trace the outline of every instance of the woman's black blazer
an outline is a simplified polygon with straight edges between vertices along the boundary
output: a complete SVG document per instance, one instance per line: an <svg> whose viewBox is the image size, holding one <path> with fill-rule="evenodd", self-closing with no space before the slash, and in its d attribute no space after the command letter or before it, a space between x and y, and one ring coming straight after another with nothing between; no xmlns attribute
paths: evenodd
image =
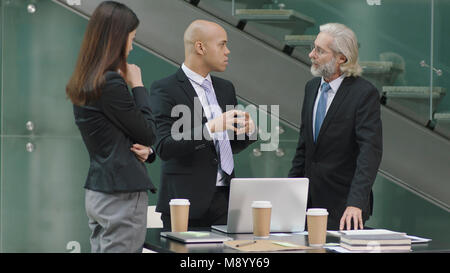
<svg viewBox="0 0 450 273"><path fill-rule="evenodd" d="M105 74L105 84L101 91L101 97L96 101L83 106L73 105L75 120L88 151L90 158L90 165L85 187L91 190L109 193L120 192L131 192L147 190L157 191L147 173L145 165L137 159L135 155L130 149L135 142L150 147L155 141L155 133L154 122L149 103L149 94L144 87L137 87L132 89L131 95L126 83L119 73L108 70ZM156 158L153 153L146 162L152 162Z"/></svg>

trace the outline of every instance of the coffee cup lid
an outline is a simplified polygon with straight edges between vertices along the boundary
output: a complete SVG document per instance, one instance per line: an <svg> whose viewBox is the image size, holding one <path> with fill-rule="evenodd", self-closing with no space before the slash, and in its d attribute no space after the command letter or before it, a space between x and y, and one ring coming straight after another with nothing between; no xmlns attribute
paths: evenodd
<svg viewBox="0 0 450 273"><path fill-rule="evenodd" d="M272 205L270 201L253 201L252 204L252 208L272 208Z"/></svg>
<svg viewBox="0 0 450 273"><path fill-rule="evenodd" d="M328 213L327 209L321 208L311 208L309 209L308 209L306 213L307 215L316 216L328 215Z"/></svg>
<svg viewBox="0 0 450 273"><path fill-rule="evenodd" d="M188 199L171 199L169 205L190 205L190 203Z"/></svg>

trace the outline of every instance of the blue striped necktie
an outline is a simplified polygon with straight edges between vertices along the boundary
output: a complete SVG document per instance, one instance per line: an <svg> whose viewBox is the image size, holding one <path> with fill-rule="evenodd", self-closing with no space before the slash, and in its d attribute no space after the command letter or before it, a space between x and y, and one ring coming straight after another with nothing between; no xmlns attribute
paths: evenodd
<svg viewBox="0 0 450 273"><path fill-rule="evenodd" d="M216 152L218 147L218 151L220 155L220 167L223 171L229 175L232 173L234 166L232 151L230 143L226 129L225 131L219 133L219 138L216 142ZM206 98L210 107L211 111L211 119L217 118L218 114L214 109L218 109L219 105L216 98L215 94L213 91L211 84L206 78L200 86L205 90Z"/></svg>
<svg viewBox="0 0 450 273"><path fill-rule="evenodd" d="M326 82L324 82L321 87L321 94L318 103L316 111L315 127L314 134L314 142L316 142L318 137L319 132L326 114L326 112L328 92L331 88L329 84Z"/></svg>

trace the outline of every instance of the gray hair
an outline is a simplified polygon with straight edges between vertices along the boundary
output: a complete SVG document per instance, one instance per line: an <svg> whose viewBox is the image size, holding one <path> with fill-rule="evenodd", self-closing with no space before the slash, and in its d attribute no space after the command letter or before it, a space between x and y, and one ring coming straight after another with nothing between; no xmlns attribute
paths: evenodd
<svg viewBox="0 0 450 273"><path fill-rule="evenodd" d="M326 33L330 35L334 38L332 43L330 47L335 53L341 53L346 57L347 61L340 66L340 70L347 76L360 76L362 73L362 69L358 62L358 44L356 36L352 30L346 26L342 24L336 23L328 23L320 26L320 31Z"/></svg>

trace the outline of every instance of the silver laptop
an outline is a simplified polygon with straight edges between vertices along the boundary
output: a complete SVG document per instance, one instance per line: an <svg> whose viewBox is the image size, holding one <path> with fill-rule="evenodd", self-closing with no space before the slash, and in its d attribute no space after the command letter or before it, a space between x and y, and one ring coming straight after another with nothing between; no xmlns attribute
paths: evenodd
<svg viewBox="0 0 450 273"><path fill-rule="evenodd" d="M210 228L227 233L253 233L252 211L251 206L253 201L268 201L272 202L271 223L270 232L304 232L309 180L306 178L235 178L231 180L230 189L230 197L228 209L227 225L214 225Z"/></svg>

